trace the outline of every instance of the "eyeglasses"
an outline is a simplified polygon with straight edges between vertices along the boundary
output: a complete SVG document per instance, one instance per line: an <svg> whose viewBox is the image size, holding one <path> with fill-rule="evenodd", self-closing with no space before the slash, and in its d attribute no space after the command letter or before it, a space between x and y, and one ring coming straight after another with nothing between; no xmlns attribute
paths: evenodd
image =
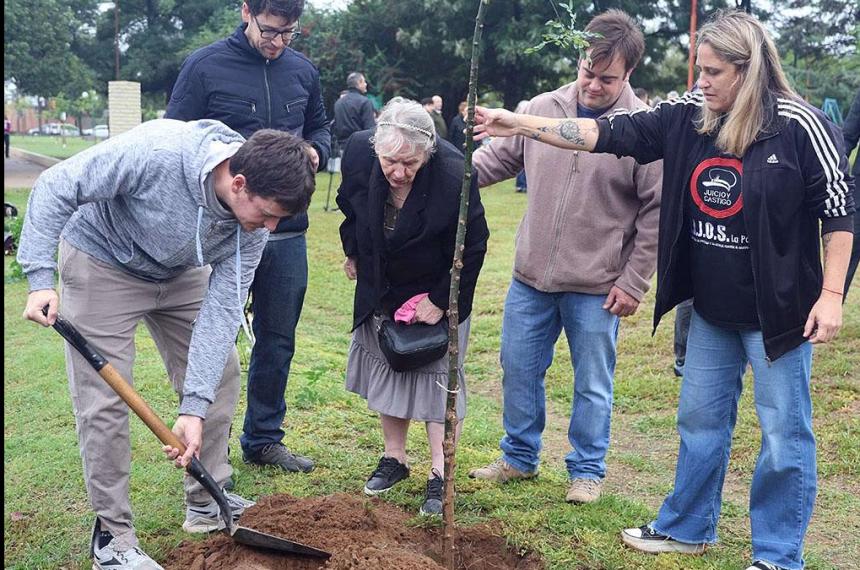
<svg viewBox="0 0 860 570"><path fill-rule="evenodd" d="M268 41L274 41L279 35L285 45L301 35L301 31L297 31L300 23L296 22L296 26L293 30L281 31L269 29L263 29L257 19L256 15L252 16L262 38Z"/></svg>

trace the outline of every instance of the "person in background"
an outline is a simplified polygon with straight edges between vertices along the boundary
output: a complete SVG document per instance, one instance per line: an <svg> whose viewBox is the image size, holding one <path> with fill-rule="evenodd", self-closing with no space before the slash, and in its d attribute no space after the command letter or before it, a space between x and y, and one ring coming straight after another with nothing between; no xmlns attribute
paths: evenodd
<svg viewBox="0 0 860 570"><path fill-rule="evenodd" d="M695 299L677 418L680 443L674 487L652 522L621 532L624 544L646 553L699 553L716 541L722 494L746 365L753 367L753 397L762 437L749 495L753 561L747 570L799 570L804 567L803 544L816 496L816 454L810 388L813 345L832 341L841 327L843 289L850 254L855 211L854 189L841 134L822 112L803 101L789 86L773 41L761 23L748 13L719 11L696 35L700 92L686 94L647 112L617 111L601 119L552 119L477 108L476 131L499 136L521 135L567 149L635 157L641 164L664 159L655 323L682 299Z"/></svg>
<svg viewBox="0 0 860 570"><path fill-rule="evenodd" d="M451 120L448 127L448 139L456 148L462 152L465 150L465 138L466 120L468 109L468 105L466 101L462 101L458 107L458 112Z"/></svg>
<svg viewBox="0 0 860 570"><path fill-rule="evenodd" d="M447 127L441 112L443 105L442 98L435 94L434 96L425 98L421 100L421 104L425 110L431 117L433 120L437 135L443 139L447 139Z"/></svg>
<svg viewBox="0 0 860 570"><path fill-rule="evenodd" d="M860 140L860 90L858 90L843 125L843 133L846 152L849 156L857 148L858 152L854 159L853 174L856 182L860 176ZM853 246L845 281L843 304L847 298L848 291L860 262L860 215L854 215L854 229Z"/></svg>
<svg viewBox="0 0 860 570"><path fill-rule="evenodd" d="M9 116L4 116L4 139L5 157L8 158L10 157L10 150L11 136L12 124L8 117Z"/></svg>
<svg viewBox="0 0 860 570"><path fill-rule="evenodd" d="M317 171L326 166L331 147L331 135L323 104L318 70L305 56L288 46L300 33L299 19L304 9L304 0L248 0L241 5L242 22L231 36L195 51L184 62L172 93L165 117L183 120L206 118L220 120L246 137L260 129L271 128L291 133L308 141L307 149ZM254 342L248 372L246 413L240 442L245 463L275 466L289 472L310 472L315 464L310 458L294 454L283 444L286 409L285 393L296 344L296 328L300 317L308 281L306 234L309 219L304 212L281 220L270 235L251 287Z"/></svg>
<svg viewBox="0 0 860 570"><path fill-rule="evenodd" d="M382 109L376 130L356 133L349 140L342 159L343 181L336 201L346 216L340 228L346 277L356 280L352 341L347 362L346 389L365 398L370 409L380 413L385 452L363 488L367 495L382 494L410 475L406 452L407 432L412 420L425 423L431 456L425 499L419 511L424 515L441 515L444 465L443 446L449 355L413 371L397 372L390 367L378 344L377 327L382 319L393 319L395 313L420 299L410 312L414 313L411 322L437 324L448 309L451 262L455 246L464 163L463 154L435 133L433 121L417 102L395 97ZM459 296L459 391L456 399L457 435L466 412L466 385L463 371L474 292L487 247L489 233L475 177L471 185Z"/></svg>
<svg viewBox="0 0 860 570"><path fill-rule="evenodd" d="M501 456L491 464L471 471L470 477L504 483L513 479L528 479L537 476L546 417L544 378L552 362L555 343L563 329L570 349L573 397L568 433L571 449L565 459L568 478L567 503L592 503L601 496L609 445L617 339L621 319L634 314L648 289L656 264L657 233L662 169L659 163L642 166L632 159L584 154L573 156L526 137L500 138L476 151L473 161L481 187L515 176L524 166L530 178L527 209L517 233L513 278L505 301L501 345L504 435L499 444ZM524 106L529 112L550 117L603 117L619 109L646 110L645 106L634 94L628 79L642 57L645 39L637 23L623 11L610 10L591 19L585 30L598 35L580 62L576 81L534 98Z"/></svg>
<svg viewBox="0 0 860 570"><path fill-rule="evenodd" d="M370 129L375 125L375 118L373 104L367 97L367 82L365 76L358 72L353 72L348 75L346 82L348 89L334 104L334 119L333 132L339 149L343 149L348 138L355 132Z"/></svg>
<svg viewBox="0 0 860 570"><path fill-rule="evenodd" d="M135 329L141 320L145 323L161 355L179 401L179 414L172 430L188 448L184 455L166 446L168 456L184 467L195 454L220 487L225 485L233 471L227 459L230 426L240 393L240 372L234 340L243 317L243 303L268 236L281 217L306 210L315 185L308 144L287 133L263 129L247 140L218 121L181 122L155 119L79 153L44 171L34 184L24 221L18 258L30 285L24 317L47 327L56 321L59 308L94 348L131 382L135 354ZM129 493L131 458L128 407L81 354L66 344L66 366L88 497L96 515L90 548L95 570L157 570L161 567L140 548L133 523ZM223 527L218 504L194 478L185 475L186 518L182 528L189 532L210 532ZM236 520L253 503L229 492L227 497ZM59 267L59 297L53 279Z"/></svg>

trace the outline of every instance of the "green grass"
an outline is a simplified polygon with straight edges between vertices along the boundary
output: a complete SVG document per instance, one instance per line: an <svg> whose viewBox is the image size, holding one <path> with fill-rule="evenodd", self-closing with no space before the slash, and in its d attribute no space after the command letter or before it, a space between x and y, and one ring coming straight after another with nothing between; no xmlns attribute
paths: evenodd
<svg viewBox="0 0 860 570"><path fill-rule="evenodd" d="M98 143L98 141L86 139L81 137L66 137L64 146L60 136L33 136L13 135L11 138L11 147L17 148L43 155L62 159L67 158Z"/></svg>
<svg viewBox="0 0 860 570"><path fill-rule="evenodd" d="M467 370L470 392L469 409L458 457L456 510L459 524L496 521L513 547L537 550L553 569L623 570L646 569L730 570L745 567L750 554L746 493L760 438L748 387L742 400L729 475L739 489L727 490L719 531L722 542L701 557L646 556L621 547L619 529L651 520L663 494L670 489L677 448L674 419L679 384L672 374L671 318L651 337L652 290L637 314L624 322L620 335L612 445L608 459L607 495L595 504L575 507L565 504L566 475L562 461L544 461L539 479L500 487L466 478L466 470L496 459L501 428L498 353L503 300L511 275L514 233L527 199L506 182L482 193L493 237L476 294ZM88 540L92 518L84 489L59 336L20 319L27 287L21 282L5 283L4 517L5 565L10 568L88 568ZM343 390L354 284L343 277L337 228L343 216L322 211L329 180L323 173L311 211L309 288L298 333L298 345L288 390L287 445L318 460L318 468L309 475L289 475L243 465L238 440L245 403L243 398L236 413L231 450L237 492L248 497L277 493L305 496L347 491L357 493L380 455L382 443L378 420L360 398ZM849 568L860 559L860 540L851 530L860 518L860 457L858 453L860 398L860 291L855 291L846 308L845 327L836 343L816 350L813 386L819 454L820 493L805 553L810 570ZM132 499L139 536L145 549L159 560L186 538L180 529L184 513L180 474L161 456L160 445L138 419L131 419ZM558 457L567 452L565 433L571 394L571 376L567 344L562 337L556 348L556 363L546 376L550 407L546 452ZM139 327L135 385L165 421L174 418L177 404L154 346L144 327ZM423 474L429 467L429 453L423 428L415 425L407 442L415 474L384 498L415 513L423 496ZM16 205L26 204L26 190L6 191Z"/></svg>

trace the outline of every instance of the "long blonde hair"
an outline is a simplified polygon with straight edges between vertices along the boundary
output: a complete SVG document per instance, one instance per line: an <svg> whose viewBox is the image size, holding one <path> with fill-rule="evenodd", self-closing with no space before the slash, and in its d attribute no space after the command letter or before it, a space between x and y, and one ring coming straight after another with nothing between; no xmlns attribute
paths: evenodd
<svg viewBox="0 0 860 570"><path fill-rule="evenodd" d="M741 158L765 125L768 111L766 105L775 97L798 98L785 77L773 39L757 19L741 11L720 11L713 20L704 25L698 33L697 47L707 43L720 59L736 66L740 77L740 86L732 106L727 113L716 113L703 104L697 127L698 132L703 135L717 133L716 144L718 149Z"/></svg>

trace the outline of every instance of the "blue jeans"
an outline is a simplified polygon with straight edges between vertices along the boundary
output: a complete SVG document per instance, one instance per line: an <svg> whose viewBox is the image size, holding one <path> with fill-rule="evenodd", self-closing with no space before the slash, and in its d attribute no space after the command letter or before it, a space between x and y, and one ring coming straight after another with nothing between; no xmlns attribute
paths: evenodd
<svg viewBox="0 0 860 570"><path fill-rule="evenodd" d="M716 528L720 513L722 488L727 467L746 362L752 365L754 400L762 434L760 451L753 476L750 495L753 559L761 559L791 570L803 568L802 546L816 495L816 455L809 387L813 347L807 342L770 363L766 360L761 332L731 330L712 325L693 311L677 419L680 442L674 489L664 502L652 526L659 532L688 543L711 543L717 541Z"/></svg>
<svg viewBox="0 0 860 570"><path fill-rule="evenodd" d="M515 185L517 189L527 189L527 182L525 170L523 169L517 174L516 178Z"/></svg>
<svg viewBox="0 0 860 570"><path fill-rule="evenodd" d="M537 470L546 415L545 392L545 374L552 362L555 344L563 326L569 345L574 373L573 400L568 435L573 450L565 457L569 478L602 479L605 475L605 457L609 442L616 346L619 318L602 308L606 296L575 293L544 293L513 279L507 296L504 311L501 347L504 402L503 423L506 434L500 443L504 461L522 471L533 472Z"/></svg>
<svg viewBox="0 0 860 570"><path fill-rule="evenodd" d="M256 338L249 367L247 387L247 409L240 443L246 455L254 455L268 444L281 442L284 435L282 425L286 412L285 394L291 362L295 349L295 333L307 287L308 273L305 235L269 241L266 245L252 284L253 331Z"/></svg>

